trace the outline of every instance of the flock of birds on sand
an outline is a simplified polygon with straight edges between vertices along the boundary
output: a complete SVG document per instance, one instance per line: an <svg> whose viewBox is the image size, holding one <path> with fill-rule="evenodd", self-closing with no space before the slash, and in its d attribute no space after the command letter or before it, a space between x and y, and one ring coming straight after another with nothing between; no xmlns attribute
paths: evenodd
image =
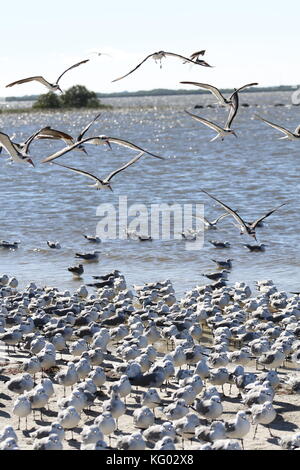
<svg viewBox="0 0 300 470"><path fill-rule="evenodd" d="M170 280L134 286L134 292L127 288L125 277L117 270L94 278L95 293L90 295L85 284L72 294L52 287L40 288L33 282L22 291L17 289L18 281L5 275L0 276L0 340L6 349L0 380L3 384L0 405L9 410L8 417L18 417L18 428L8 425L0 429L0 450L22 449L20 433L27 447L36 450L58 450L75 447L85 450L141 450L145 449L172 450L185 448L187 440L194 450L243 450L243 440L251 435L256 440L258 426L267 426L273 443L284 449L300 449L300 432L279 437L270 430L278 416L275 397L284 390L288 393L299 393L300 383L296 375L288 378L277 370L290 363L295 372L300 361L300 298L297 292L290 297L276 288L272 281L257 282L258 295L253 296L250 287L243 282L227 287L226 278L232 266L232 259L214 260L218 270L205 276L214 283L196 287L177 300ZM17 143L0 131L0 151L4 148L14 162L35 165L29 150L33 141L41 139L62 140L67 146L45 158L41 163L51 163L92 179L94 188L112 190L111 181L113 177L135 163L144 155L158 159L165 159L125 139L100 135L84 137L98 118L99 113L75 138L49 126L37 131L23 143ZM74 150L86 153L87 144L124 146L138 152L136 156L103 179L83 170L53 161ZM214 85L182 81L211 92L230 111L224 127L186 111L189 116L217 132L213 140L235 133L231 126L239 108L239 92L258 83L250 83L237 89L227 99ZM240 232L256 239L256 230L266 218L282 207L284 203L272 209L252 222L247 222L232 208L202 188L201 191L226 210L215 221L203 220L206 229L216 229L220 220L231 216ZM189 58L168 52L162 51L149 55L132 70L113 81L121 80L134 72L150 57L159 62L170 55L186 63L210 67L201 57L206 51L194 52ZM11 82L8 87L36 80L53 92L62 91L59 82L66 72L86 63L88 58L67 68L53 84L40 75ZM285 134L284 139L300 139L300 126L293 132L258 116L262 121ZM227 420L224 412L228 399L236 403L235 419ZM75 254L83 261L98 261L99 252ZM67 268L79 278L83 272L83 264ZM19 243L1 240L0 247L15 249ZM229 242L209 241L217 248L228 248ZM262 251L265 245L249 245L249 251ZM49 248L60 248L59 242L47 241ZM86 235L88 241L99 243L101 239ZM246 367L252 362L256 366L250 373ZM183 238L193 237L192 233L182 233Z"/></svg>
<svg viewBox="0 0 300 470"><path fill-rule="evenodd" d="M98 278L102 283L96 294L90 294L84 285L72 294L52 287L39 288L33 281L22 291L13 286L8 276L2 275L0 279L1 288L0 339L5 345L7 362L0 369L1 392L0 403L5 418L14 418L15 425L9 424L0 428L0 450L63 450L75 448L83 450L177 450L184 449L207 450L244 450L244 441L249 438L258 446L269 439L277 449L300 449L300 432L289 425L280 414L281 408L278 402L284 394L300 394L300 381L296 374L300 361L300 298L298 294L289 297L269 280L257 282L256 296L245 283L237 283L232 287L213 288L210 284L195 287L177 301L171 280L135 285L133 290L128 289L125 278L117 269ZM258 427L266 427L269 433L262 438ZM228 404L234 404L229 419Z"/></svg>

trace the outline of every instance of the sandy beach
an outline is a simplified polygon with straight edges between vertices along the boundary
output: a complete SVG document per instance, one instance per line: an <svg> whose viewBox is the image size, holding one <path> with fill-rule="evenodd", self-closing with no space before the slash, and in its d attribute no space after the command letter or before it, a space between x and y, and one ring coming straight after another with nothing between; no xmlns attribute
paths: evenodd
<svg viewBox="0 0 300 470"><path fill-rule="evenodd" d="M148 346L155 348L156 356L150 365L160 364L181 344L188 351L196 345L200 345L203 352L202 357L209 362L216 353L216 327L211 320L212 316L201 320L192 314L203 310L203 292L211 301L211 308L226 292L231 294L226 306L217 309L222 315L223 322L231 317L230 306L236 305L247 314L241 325L254 318L257 311L249 308L249 301L262 296L261 292L253 292L237 302L232 299L244 286L226 287L213 291L209 285L196 287L183 298L170 301L165 313L161 313L161 304L168 305L162 301L163 292L149 307L145 307L145 293L152 290L145 285L137 292L132 288L119 290L117 280L108 300L104 293L106 288L73 297L68 298L57 290L48 288L46 294L50 299L44 309L52 314L44 326L34 327L32 332L24 335L17 345L8 347L3 343L4 333L15 331L29 319L38 317L37 312L42 310L36 305L39 299L45 298L45 290L34 286L31 291L31 302L24 308L28 292L6 287L1 287L2 321L6 319L6 326L1 332L0 391L0 437L7 426L11 426L16 434L16 446L22 450L32 450L37 442L32 433L57 421L62 401L78 384L86 382L83 377L72 387L65 387L57 382L57 374L65 370L70 362L77 364L81 356L74 357L69 348L78 340L78 331L84 327L74 325L71 339L66 342L66 348L55 353L55 366L34 374L34 390L47 376L53 383L54 392L40 410L31 410L27 417L27 427L22 417L19 430L18 417L12 410L18 394L8 389L9 381L24 374L24 363L33 355L28 346L35 336L44 336L50 344L54 336L45 333L50 324L55 326L62 317L62 312L72 311L71 307L76 299L82 311L87 312L92 305L98 308L97 319L93 320L94 324L108 330L110 335L107 345L102 348L103 356L98 366L91 365L89 375L100 365L106 376L105 383L93 393L93 403L81 410L79 423L71 429L65 429L65 436L61 443L61 449L66 450L84 449L82 429L94 424L95 419L103 413L103 403L111 397L111 387L116 384L124 373L119 366L127 365L125 349L120 353L120 347L125 340L114 341L112 332L120 325L126 326L133 331L133 325L138 321L138 317L144 313L140 333L134 337L142 341L137 356L128 362L138 361ZM291 353L285 356L284 362L277 370L279 382L274 389L273 406L277 415L269 426L258 425L254 440L255 426L252 422L252 415L244 401L246 390L237 387L234 381L225 381L223 387L217 384L215 393L219 394L223 411L217 418L209 421L232 422L239 411L245 411L250 424L249 429L243 439L243 450L282 450L280 439L295 436L299 429L300 416L299 411L300 400L296 388L287 383L292 377L299 381L299 366L291 358ZM149 388L132 385L130 394L126 396L125 413L118 418L118 428L109 436L103 436L108 449L120 449L120 438L144 431L134 421L134 412L140 409L143 395ZM193 377L198 362L176 367L166 386L156 388L162 403L156 407L153 423L158 425L168 421L163 411L176 399L171 395L183 386L178 376L181 370ZM287 325L295 323L290 313L285 313L280 323L272 323L279 313L289 311L284 301L280 308L271 308L269 318L255 322L257 332L266 330L275 326L280 326L280 335L269 336L270 347L288 330ZM162 319L169 324L177 324L179 312L182 319L192 318L192 322L179 335L166 339L165 326L156 326L160 337L151 339L148 325L160 324ZM178 431L174 440L175 450L200 450L207 443L191 434L182 437ZM125 320L117 326L109 325L109 319L114 317L116 309L112 308L110 315L103 315L107 308L121 302L120 298L127 299L126 308L132 306ZM245 364L242 376L252 372L258 380L266 371L261 364L257 369L254 356ZM200 399L212 386L211 376L202 380L201 390L195 394L195 399ZM23 301L22 318L16 327L11 320L18 302ZM188 412L199 417L196 428L207 423L206 418L195 410L195 403L193 399ZM230 352L239 351L241 346L232 336L225 354L230 358ZM190 336L189 327L199 325L203 331L197 339ZM228 360L225 368L229 373L234 371L239 363ZM144 439L144 449L149 450L154 448L154 443ZM298 347L297 337L294 332L292 344ZM92 338L88 343L88 352L93 351ZM293 296L294 304L299 303L299 296ZM264 297L270 301L271 297L266 290ZM210 372L217 369L212 364L209 368ZM273 296L277 289L272 285ZM240 447L242 440L235 440ZM74 318L82 318L78 312ZM171 423L176 427L176 419ZM6 440L2 437L1 445ZM290 321L282 321L290 317Z"/></svg>

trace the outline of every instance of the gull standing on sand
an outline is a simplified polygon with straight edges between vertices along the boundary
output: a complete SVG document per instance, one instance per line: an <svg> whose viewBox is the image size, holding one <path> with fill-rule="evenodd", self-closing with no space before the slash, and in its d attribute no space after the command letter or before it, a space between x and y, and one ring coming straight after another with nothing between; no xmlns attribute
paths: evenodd
<svg viewBox="0 0 300 470"><path fill-rule="evenodd" d="M276 417L277 414L272 403L273 402L267 401L262 404L256 404L251 407L250 410L252 416L252 420L253 424L256 424L253 439L255 438L258 425L259 424L263 425L267 425L268 428L271 436L273 437L269 427L269 423L273 422Z"/></svg>
<svg viewBox="0 0 300 470"><path fill-rule="evenodd" d="M111 186L110 184L110 180L117 174L124 170L131 165L141 158L144 153L145 152L142 152L136 156L124 165L116 170L115 170L109 174L106 178L102 180L96 176L86 171L78 169L57 163L53 162L52 164L60 166L68 169L76 173L80 174L89 178L95 181L95 183L89 186L98 189L96 190L105 189L109 189L113 191Z"/></svg>
<svg viewBox="0 0 300 470"><path fill-rule="evenodd" d="M215 197L210 194L206 191L202 189L200 189L200 191L206 194L211 198L220 204L238 223L238 227L240 228L241 234L247 233L250 236L254 237L255 241L256 239L256 228L261 221L268 217L281 207L287 203L284 203L278 206L271 210L266 214L253 222L249 224L242 219L238 214L238 213L225 204Z"/></svg>
<svg viewBox="0 0 300 470"><path fill-rule="evenodd" d="M48 88L50 91L55 92L53 91L58 91L62 92L62 91L58 83L65 73L74 68L89 61L89 59L85 59L73 65L65 70L58 78L55 83L51 83L41 76L35 76L15 81L5 86L7 87L11 87L17 84L21 84L32 81L37 81Z"/></svg>
<svg viewBox="0 0 300 470"><path fill-rule="evenodd" d="M184 60L184 63L189 63L196 64L208 67L211 67L208 63L203 60L199 60L199 55L204 55L202 54L206 51L202 51L194 53L190 56L192 58L187 58L181 55L170 52L160 51L147 55L134 69L133 69L126 74L120 77L113 80L111 82L115 82L122 79L126 77L132 73L136 70L144 63L150 58L154 58L155 62L159 61L160 63L160 68L161 66L161 61L162 59L167 57L168 56L175 57Z"/></svg>
<svg viewBox="0 0 300 470"><path fill-rule="evenodd" d="M248 419L245 411L238 411L234 420L229 422L225 422L225 431L226 437L231 438L240 439L243 447L243 438L249 433L250 429L250 423Z"/></svg>
<svg viewBox="0 0 300 470"><path fill-rule="evenodd" d="M27 417L31 412L32 408L31 407L31 403L29 399L26 395L20 395L15 401L13 405L12 412L14 415L18 416L18 429L20 429L20 420L25 417L25 422L26 428L27 430Z"/></svg>

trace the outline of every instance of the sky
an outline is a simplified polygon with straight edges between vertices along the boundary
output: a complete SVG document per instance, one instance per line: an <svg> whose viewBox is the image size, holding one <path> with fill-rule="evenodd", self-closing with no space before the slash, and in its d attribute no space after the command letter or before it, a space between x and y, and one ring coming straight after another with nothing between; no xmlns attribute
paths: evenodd
<svg viewBox="0 0 300 470"><path fill-rule="evenodd" d="M186 89L188 85L181 85L179 81L193 81L206 83L225 88L234 88L250 82L258 82L260 86L296 85L300 83L299 39L300 0L273 1L267 0L253 0L247 3L234 0L205 2L201 0L138 0L52 0L45 2L34 0L11 0L1 4L0 97L46 93L47 89L37 82L33 82L6 88L7 84L20 79L36 75L42 75L53 84L64 70L78 61L89 58L89 62L67 73L59 83L64 90L79 83L94 91L106 93L127 91L148 90L155 88ZM161 67L150 58L137 71L122 80L112 83L112 80L128 72L148 55L161 50L172 52L185 56L203 49L207 50L203 59L215 67L207 68L196 65L183 64L181 60L169 57L163 60Z"/></svg>

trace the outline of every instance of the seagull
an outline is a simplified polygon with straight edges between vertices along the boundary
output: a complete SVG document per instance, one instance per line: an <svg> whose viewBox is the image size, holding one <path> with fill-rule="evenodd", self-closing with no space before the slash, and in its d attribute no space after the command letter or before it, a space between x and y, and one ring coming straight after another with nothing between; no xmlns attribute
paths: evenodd
<svg viewBox="0 0 300 470"><path fill-rule="evenodd" d="M256 233L255 231L258 224L263 220L269 216L274 212L284 205L286 204L284 203L282 204L273 209L263 216L259 218L250 224L246 223L238 214L238 213L213 196L211 195L206 191L202 189L199 189L220 204L238 223L242 234L246 233L250 236L252 236L256 241Z"/></svg>
<svg viewBox="0 0 300 470"><path fill-rule="evenodd" d="M285 136L279 138L279 140L285 139L290 140L295 140L300 139L300 125L297 126L294 132L292 132L286 129L285 128L271 122L257 115L255 115L255 118L264 122L274 128L285 134Z"/></svg>
<svg viewBox="0 0 300 470"><path fill-rule="evenodd" d="M33 166L35 166L32 160L29 155L22 151L20 151L19 146L11 141L10 137L7 134L0 132L0 147L4 147L11 157L14 162L19 163L25 163L23 162L29 163ZM30 142L34 139L37 133L32 135L30 138L31 138Z"/></svg>
<svg viewBox="0 0 300 470"><path fill-rule="evenodd" d="M61 248L61 244L60 246L59 242L56 242L50 241L48 239L47 244L49 247L50 248L55 249L59 249Z"/></svg>
<svg viewBox="0 0 300 470"><path fill-rule="evenodd" d="M95 251L92 253L76 253L74 257L81 258L87 261L91 261L98 260L100 252L101 251Z"/></svg>
<svg viewBox="0 0 300 470"><path fill-rule="evenodd" d="M208 89L209 91L213 93L218 100L220 104L225 105L232 105L233 103L233 98L235 94L236 96L238 92L248 87L258 85L258 83L251 83L244 85L237 89L235 89L228 99L224 97L224 96L218 88L213 86L209 84L205 84L196 82L184 81L179 82L182 84L188 84L197 86L201 88Z"/></svg>
<svg viewBox="0 0 300 470"><path fill-rule="evenodd" d="M139 63L136 67L126 74L120 77L113 80L111 82L115 82L122 79L126 77L132 73L136 70L151 57L155 60L155 62L159 61L160 63L160 68L161 66L161 61L162 59L167 57L168 56L176 57L183 60L185 64L186 63L189 63L196 64L208 67L211 67L208 63L203 60L199 60L199 55L203 55L205 51L196 52L191 55L189 59L181 55L170 52L160 51L150 54Z"/></svg>
<svg viewBox="0 0 300 470"><path fill-rule="evenodd" d="M248 244L244 244L245 247L251 252L261 252L265 251L265 247L268 246L264 244L254 245Z"/></svg>
<svg viewBox="0 0 300 470"><path fill-rule="evenodd" d="M220 261L212 259L212 261L216 263L218 268L220 269L224 269L228 270L232 268L232 263L233 259L229 259L222 261L221 259Z"/></svg>
<svg viewBox="0 0 300 470"><path fill-rule="evenodd" d="M68 272L69 271L75 276L79 277L83 274L84 270L83 266L84 265L80 264L77 266L72 266L68 268Z"/></svg>
<svg viewBox="0 0 300 470"><path fill-rule="evenodd" d="M127 147L137 151L146 153L156 158L165 159L164 157L156 155L145 150L133 143L125 140L113 137L109 137L104 135L98 135L100 136L88 137L78 141L72 145L66 147L42 160L42 163L46 163L50 162L75 149L84 143L88 143L96 145L100 145L107 144L110 148L110 143L115 143L119 145Z"/></svg>
<svg viewBox="0 0 300 470"><path fill-rule="evenodd" d="M18 84L21 84L32 81L37 81L48 88L50 91L55 92L53 91L58 91L62 92L62 91L58 83L64 74L70 70L76 67L89 61L89 59L85 59L85 60L79 62L66 69L58 78L54 84L51 83L47 81L44 77L40 76L36 76L30 77L16 81L13 82L5 86L7 87L11 87Z"/></svg>
<svg viewBox="0 0 300 470"><path fill-rule="evenodd" d="M209 240L209 242L217 248L230 248L230 243L227 241L223 242L216 240Z"/></svg>
<svg viewBox="0 0 300 470"><path fill-rule="evenodd" d="M124 165L116 170L115 170L108 175L104 180L102 180L96 176L86 171L78 169L64 165L58 163L52 162L52 164L60 166L66 168L79 174L81 174L95 181L95 183L89 186L98 189L96 190L105 189L109 189L113 191L111 186L110 184L110 180L117 174L136 162L136 161L140 159L144 153L145 152L142 152L136 156Z"/></svg>
<svg viewBox="0 0 300 470"><path fill-rule="evenodd" d="M101 243L101 239L97 236L84 235L85 238L89 241L93 243Z"/></svg>
<svg viewBox="0 0 300 470"><path fill-rule="evenodd" d="M194 119L200 122L209 127L217 132L217 135L210 140L210 142L211 142L219 138L223 141L225 136L232 134L236 137L237 137L235 131L227 127L227 125L223 128L221 127L217 124L213 122L207 120L185 110L185 112L189 115Z"/></svg>

